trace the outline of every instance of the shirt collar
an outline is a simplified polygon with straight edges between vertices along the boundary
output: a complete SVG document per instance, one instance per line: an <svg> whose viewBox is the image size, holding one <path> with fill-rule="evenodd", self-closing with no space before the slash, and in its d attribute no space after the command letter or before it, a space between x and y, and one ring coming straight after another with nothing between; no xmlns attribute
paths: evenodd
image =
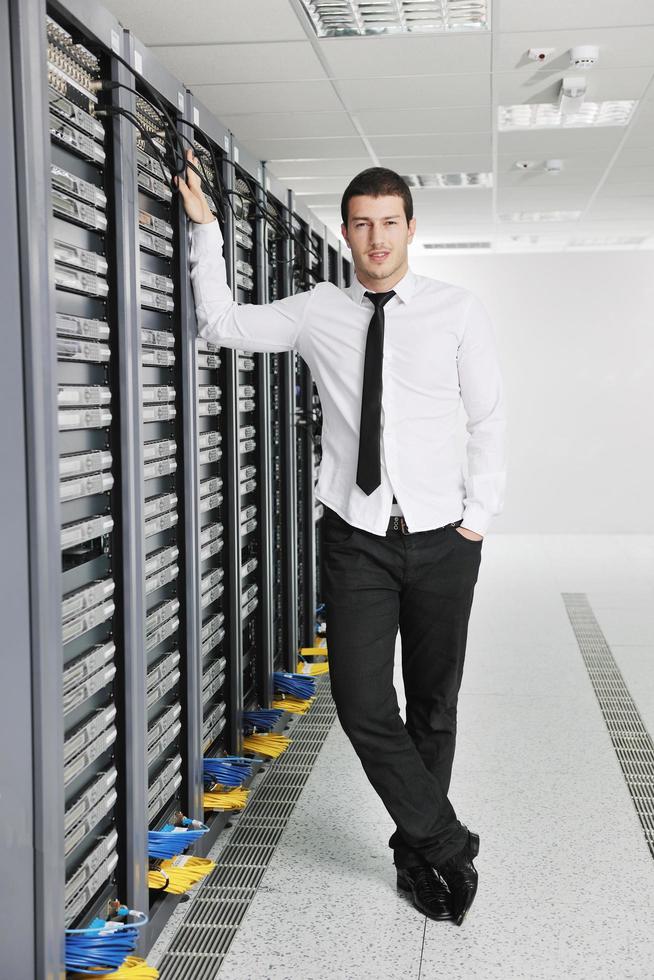
<svg viewBox="0 0 654 980"><path fill-rule="evenodd" d="M408 303L411 299L415 290L416 280L416 276L409 267L403 278L392 288L403 303ZM352 284L346 289L350 296L357 305L361 305L363 301L365 292L374 290L369 290L359 281L358 276L354 272Z"/></svg>

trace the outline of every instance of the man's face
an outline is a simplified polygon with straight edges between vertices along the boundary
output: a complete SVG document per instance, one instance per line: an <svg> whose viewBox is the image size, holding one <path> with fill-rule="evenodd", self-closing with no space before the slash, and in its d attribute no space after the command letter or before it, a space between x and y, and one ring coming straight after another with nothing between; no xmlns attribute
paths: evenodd
<svg viewBox="0 0 654 980"><path fill-rule="evenodd" d="M403 199L395 195L375 197L364 195L357 195L349 200L348 226L341 225L342 233L352 252L354 265L359 279L366 285L366 279L377 286L383 286L384 281L404 274L408 267L408 245L414 237L416 221L415 217L407 224Z"/></svg>

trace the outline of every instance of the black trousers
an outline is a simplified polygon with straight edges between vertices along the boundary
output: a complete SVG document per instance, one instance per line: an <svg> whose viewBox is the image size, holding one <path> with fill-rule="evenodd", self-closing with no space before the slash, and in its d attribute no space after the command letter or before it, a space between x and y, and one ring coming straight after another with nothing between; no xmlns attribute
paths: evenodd
<svg viewBox="0 0 654 980"><path fill-rule="evenodd" d="M466 832L448 798L457 729L457 700L463 672L469 616L484 542L467 539L455 529L461 520L439 529L409 534L401 532L401 519L391 518L385 537L355 528L324 504L321 573L325 611L331 691L340 722L361 761L366 774L397 826L389 841L396 867L425 863L436 866L460 849L466 841ZM393 678L395 644L398 628L401 636L403 677L406 699L406 725L401 718Z"/></svg>

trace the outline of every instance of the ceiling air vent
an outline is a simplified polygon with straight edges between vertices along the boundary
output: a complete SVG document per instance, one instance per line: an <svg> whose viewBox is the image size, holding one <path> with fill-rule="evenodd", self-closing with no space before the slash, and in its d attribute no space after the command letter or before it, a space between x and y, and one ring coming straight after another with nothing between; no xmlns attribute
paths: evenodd
<svg viewBox="0 0 654 980"><path fill-rule="evenodd" d="M402 175L404 179L410 187L439 188L480 187L492 187L492 173L439 173L428 175Z"/></svg>
<svg viewBox="0 0 654 980"><path fill-rule="evenodd" d="M449 33L490 30L490 0L298 0L308 15L318 37L332 37L432 33Z"/></svg>
<svg viewBox="0 0 654 980"><path fill-rule="evenodd" d="M632 99L622 101L607 101L598 103L586 102L578 110L568 113L562 113L558 105L549 103L532 103L502 106L498 106L498 128L500 132L557 128L574 128L624 126L628 124L638 103Z"/></svg>

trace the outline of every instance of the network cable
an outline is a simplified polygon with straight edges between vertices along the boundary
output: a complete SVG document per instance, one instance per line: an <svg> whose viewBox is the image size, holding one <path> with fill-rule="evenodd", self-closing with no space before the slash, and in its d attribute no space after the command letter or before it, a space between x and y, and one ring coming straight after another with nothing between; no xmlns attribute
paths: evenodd
<svg viewBox="0 0 654 980"><path fill-rule="evenodd" d="M286 693L301 699L307 699L315 695L315 682L314 678L298 673L293 673L277 671L273 673L273 682L274 690Z"/></svg>

